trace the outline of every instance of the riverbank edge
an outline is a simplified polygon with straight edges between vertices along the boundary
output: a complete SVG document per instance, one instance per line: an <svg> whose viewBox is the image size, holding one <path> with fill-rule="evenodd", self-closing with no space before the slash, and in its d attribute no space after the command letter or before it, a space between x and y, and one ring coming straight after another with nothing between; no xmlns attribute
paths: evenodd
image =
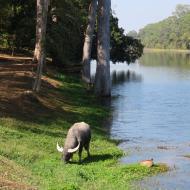
<svg viewBox="0 0 190 190"><path fill-rule="evenodd" d="M156 52L154 53L159 52L170 52L173 53L171 52L178 53L190 53L190 50L176 49L164 49L150 48L144 48L144 53L149 53Z"/></svg>
<svg viewBox="0 0 190 190"><path fill-rule="evenodd" d="M137 164L129 165L120 164L118 160L123 156L123 151L117 147L118 141L112 140L106 134L106 130L103 126L105 121L111 114L111 110L100 105L96 97L86 91L83 85L78 78L57 73L52 77L47 77L48 85L44 84L40 94L29 97L24 97L24 101L21 102L21 107L15 110L16 115L9 114L0 118L0 134L1 138L0 147L0 163L4 163L0 167L1 178L15 182L15 184L22 183L31 185L36 189L57 189L84 189L88 186L92 189L114 189L120 187L119 189L131 189L131 182L142 179L147 176L154 175L168 170L167 166L163 165L156 165L151 168L142 167ZM64 165L60 158L60 154L55 149L55 145L57 141L63 143L68 129L73 123L80 121L84 121L88 123L92 126L92 132L93 136L91 146L91 158L88 160L83 152L83 163L79 165L77 154L73 157L73 164ZM32 114L26 109L32 107ZM15 102L14 106L19 106L20 102ZM49 87L56 84L56 88Z"/></svg>

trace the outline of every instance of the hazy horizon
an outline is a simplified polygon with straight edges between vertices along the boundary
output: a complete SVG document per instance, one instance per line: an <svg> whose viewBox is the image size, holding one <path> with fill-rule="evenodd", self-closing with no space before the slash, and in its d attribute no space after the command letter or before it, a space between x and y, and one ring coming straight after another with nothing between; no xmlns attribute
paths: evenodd
<svg viewBox="0 0 190 190"><path fill-rule="evenodd" d="M135 30L137 31L147 25L153 23L158 22L172 15L172 11L173 13L177 4L190 4L189 0L158 0L160 1L145 0L141 1L137 0L112 0L112 8L116 14L116 15L119 19L119 26L121 26L127 32L132 31L130 30Z"/></svg>

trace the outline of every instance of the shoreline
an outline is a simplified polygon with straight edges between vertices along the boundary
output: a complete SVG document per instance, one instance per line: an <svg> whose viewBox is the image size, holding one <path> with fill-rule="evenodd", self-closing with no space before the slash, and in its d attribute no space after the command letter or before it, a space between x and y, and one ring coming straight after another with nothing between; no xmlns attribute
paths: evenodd
<svg viewBox="0 0 190 190"><path fill-rule="evenodd" d="M163 52L177 53L190 53L190 50L176 49L164 49L150 48L144 48L144 53L152 53L156 52L154 53L158 52L162 52L165 53Z"/></svg>

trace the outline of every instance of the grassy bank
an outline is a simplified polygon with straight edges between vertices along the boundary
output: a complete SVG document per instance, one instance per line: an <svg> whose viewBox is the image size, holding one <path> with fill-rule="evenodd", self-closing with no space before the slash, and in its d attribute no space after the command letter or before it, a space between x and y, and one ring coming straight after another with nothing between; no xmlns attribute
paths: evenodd
<svg viewBox="0 0 190 190"><path fill-rule="evenodd" d="M123 165L118 163L118 159L123 155L122 151L118 149L116 142L109 139L105 134L106 129L103 123L104 119L109 117L109 110L101 106L96 99L90 93L86 92L78 79L60 74L56 74L53 78L45 77L43 79L42 91L38 95L34 94L24 94L25 90L30 89L32 79L31 73L17 71L10 77L7 70L1 73L0 78L3 79L0 85L0 179L0 187L5 185L18 189L36 189L44 190L79 189L103 190L104 189L131 189L131 183L144 177L168 170L165 166L155 166L151 168L147 168L137 165ZM83 163L78 165L78 155L75 155L72 164L64 164L61 159L61 155L56 151L56 141L63 145L68 128L74 123L79 121L84 121L90 124L92 129L91 155L91 159L86 159L86 152L83 150Z"/></svg>
<svg viewBox="0 0 190 190"><path fill-rule="evenodd" d="M180 49L163 49L149 48L144 48L144 53L155 52L155 53L158 52L170 52L173 53L171 52L178 53L190 53L190 50Z"/></svg>

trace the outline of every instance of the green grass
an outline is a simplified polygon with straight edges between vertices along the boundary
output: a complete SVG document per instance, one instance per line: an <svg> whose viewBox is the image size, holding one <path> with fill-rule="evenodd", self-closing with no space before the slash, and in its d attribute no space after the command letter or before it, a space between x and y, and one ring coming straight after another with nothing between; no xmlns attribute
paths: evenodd
<svg viewBox="0 0 190 190"><path fill-rule="evenodd" d="M122 151L118 149L117 142L109 139L105 134L106 128L103 124L103 121L110 116L109 110L101 106L95 97L86 92L81 83L75 78L60 75L56 78L62 81L62 85L59 89L47 88L44 87L37 101L33 103L32 111L22 110L16 109L13 117L12 113L0 118L0 175L5 175L10 180L17 181L28 184L43 190L65 190L84 189L96 190L111 189L131 189L131 182L141 179L146 176L150 176L167 170L167 166L157 165L151 168L142 167L138 165L126 165L118 163L118 159L123 155ZM61 155L56 151L56 141L63 145L68 128L74 123L79 121L84 121L90 124L92 129L92 138L90 151L92 155L90 159L86 159L87 154L83 150L83 163L78 164L78 154L74 154L73 163L65 165L61 159Z"/></svg>

